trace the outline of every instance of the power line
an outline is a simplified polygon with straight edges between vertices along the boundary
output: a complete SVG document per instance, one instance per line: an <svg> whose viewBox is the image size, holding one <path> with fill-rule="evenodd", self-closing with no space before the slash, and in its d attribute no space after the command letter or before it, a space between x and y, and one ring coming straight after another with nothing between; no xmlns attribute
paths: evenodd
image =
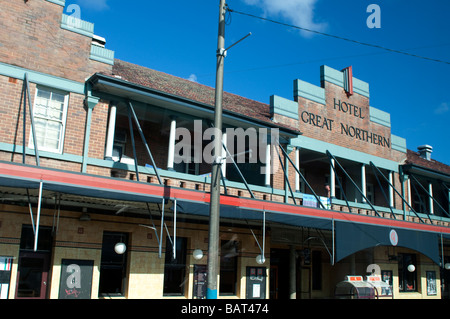
<svg viewBox="0 0 450 319"><path fill-rule="evenodd" d="M268 65L251 67L246 69L242 69L225 71L226 74L247 72L251 71L255 71L269 69L273 69L305 64L316 63L343 59L356 58L371 56L383 54L387 54L389 52L371 52L369 53L341 56L325 57L316 59L293 62L281 64L273 65ZM406 50L414 50L446 46L450 45L450 43L443 43L445 44L431 45L423 46L411 48L407 48ZM203 74L196 74L197 77L209 77L215 75L215 73L207 73Z"/></svg>
<svg viewBox="0 0 450 319"><path fill-rule="evenodd" d="M247 13L234 10L229 8L226 9L230 12L254 18L280 25L301 30L304 31L313 33L345 41L357 44L375 48L381 49L389 52L401 54L422 59L440 63L449 64L450 66L450 62L431 58L393 49L374 44L359 41L351 39L314 30L286 23L281 22L266 18Z"/></svg>

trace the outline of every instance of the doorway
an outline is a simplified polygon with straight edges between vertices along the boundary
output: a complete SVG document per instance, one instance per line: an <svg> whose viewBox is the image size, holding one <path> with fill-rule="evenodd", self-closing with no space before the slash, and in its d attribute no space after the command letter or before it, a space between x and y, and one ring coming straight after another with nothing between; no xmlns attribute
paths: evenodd
<svg viewBox="0 0 450 319"><path fill-rule="evenodd" d="M18 281L16 293L16 299L45 299L47 294L47 290L49 266L49 254L45 253L21 253L19 259Z"/></svg>
<svg viewBox="0 0 450 319"><path fill-rule="evenodd" d="M39 232L37 251L34 251L34 232L32 226L23 225L22 230L19 256L17 280L15 299L45 299L47 296L51 253L53 240L52 239L52 232L50 227L40 227Z"/></svg>
<svg viewBox="0 0 450 319"><path fill-rule="evenodd" d="M290 299L289 292L289 250L283 249L272 249L270 255L270 299Z"/></svg>

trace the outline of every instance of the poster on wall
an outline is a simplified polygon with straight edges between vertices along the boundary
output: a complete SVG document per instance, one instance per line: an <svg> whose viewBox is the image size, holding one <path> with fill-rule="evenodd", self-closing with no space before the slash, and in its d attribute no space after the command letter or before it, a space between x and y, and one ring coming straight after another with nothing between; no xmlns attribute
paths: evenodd
<svg viewBox="0 0 450 319"><path fill-rule="evenodd" d="M205 299L206 297L207 281L207 266L205 265L194 265L194 273L193 298L196 299Z"/></svg>
<svg viewBox="0 0 450 319"><path fill-rule="evenodd" d="M437 295L436 276L436 272L434 271L428 271L426 272L427 284L427 295L431 296L436 295Z"/></svg>
<svg viewBox="0 0 450 319"><path fill-rule="evenodd" d="M0 257L0 299L8 299L9 293L10 282L12 265L13 261L13 257Z"/></svg>
<svg viewBox="0 0 450 319"><path fill-rule="evenodd" d="M266 289L266 267L247 267L246 288L246 299L265 299Z"/></svg>
<svg viewBox="0 0 450 319"><path fill-rule="evenodd" d="M94 262L93 260L81 260L63 259L61 262L61 274L59 294L59 299L91 299L92 278Z"/></svg>

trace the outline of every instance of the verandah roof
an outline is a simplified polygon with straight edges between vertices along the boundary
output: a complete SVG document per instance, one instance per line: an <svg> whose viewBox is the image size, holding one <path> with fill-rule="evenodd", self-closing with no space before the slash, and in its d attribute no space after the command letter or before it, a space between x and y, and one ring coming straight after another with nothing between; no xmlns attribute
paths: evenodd
<svg viewBox="0 0 450 319"><path fill-rule="evenodd" d="M380 245L391 245L388 235L391 229L397 232L399 239L398 246L410 248L420 252L427 256L435 262L439 264L438 238L442 235L447 238L450 236L450 228L441 226L408 222L321 209L268 201L246 198L227 196L221 196L221 218L241 220L263 221L263 211L265 220L272 223L336 231L336 262L351 254L363 249ZM63 171L20 164L0 162L0 186L18 188L37 189L41 184L44 190L105 199L131 201L147 203L159 203L163 200L176 200L178 213L207 217L209 213L209 194L204 192L164 186Z"/></svg>

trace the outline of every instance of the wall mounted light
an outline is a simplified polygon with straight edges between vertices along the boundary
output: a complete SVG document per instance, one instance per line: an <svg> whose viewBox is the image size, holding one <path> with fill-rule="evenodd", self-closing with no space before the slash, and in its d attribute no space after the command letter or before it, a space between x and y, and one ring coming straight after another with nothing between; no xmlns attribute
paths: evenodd
<svg viewBox="0 0 450 319"><path fill-rule="evenodd" d="M408 265L407 270L410 272L414 272L415 270L415 266L413 264L409 264L411 265Z"/></svg>
<svg viewBox="0 0 450 319"><path fill-rule="evenodd" d="M201 249L195 249L193 252L193 258L196 260L201 260L203 257L203 253Z"/></svg>
<svg viewBox="0 0 450 319"><path fill-rule="evenodd" d="M81 221L86 221L84 222L89 221L91 220L91 219L90 215L86 213L82 213L82 214L79 219Z"/></svg>
<svg viewBox="0 0 450 319"><path fill-rule="evenodd" d="M444 267L446 270L450 270L450 263L446 263L444 266Z"/></svg>
<svg viewBox="0 0 450 319"><path fill-rule="evenodd" d="M88 208L84 207L83 206L82 213L79 218L80 221L90 221L91 219L90 215L87 213L87 209Z"/></svg>
<svg viewBox="0 0 450 319"><path fill-rule="evenodd" d="M126 250L126 246L125 243L121 242L117 243L116 243L114 247L114 251L118 254L120 255L124 254Z"/></svg>
<svg viewBox="0 0 450 319"><path fill-rule="evenodd" d="M262 255L258 255L256 258L256 262L261 265L265 263L265 261L266 261L264 256Z"/></svg>

